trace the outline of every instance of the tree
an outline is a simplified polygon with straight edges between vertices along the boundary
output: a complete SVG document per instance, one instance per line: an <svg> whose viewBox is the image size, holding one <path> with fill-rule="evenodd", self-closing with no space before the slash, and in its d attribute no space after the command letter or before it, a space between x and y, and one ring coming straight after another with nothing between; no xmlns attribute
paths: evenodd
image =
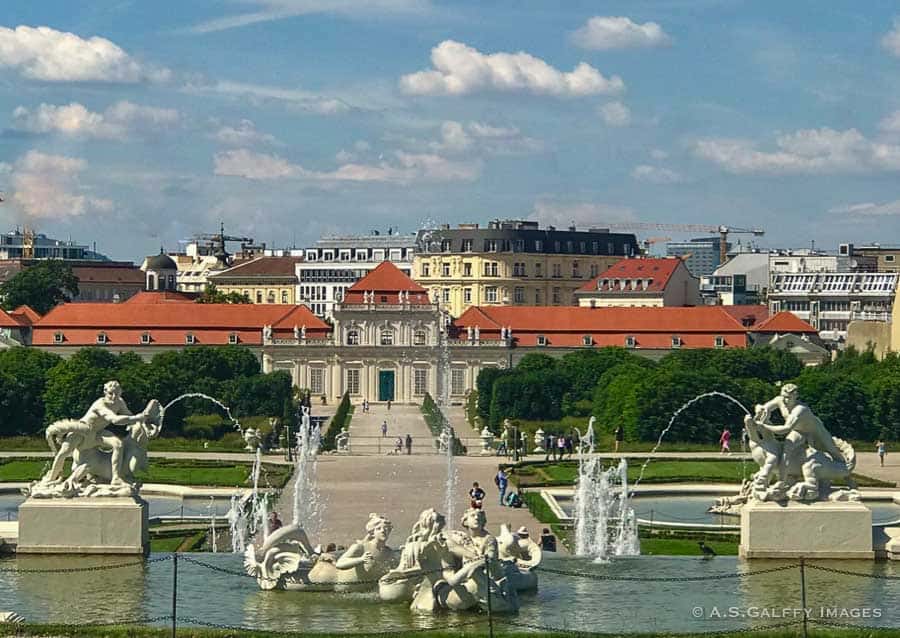
<svg viewBox="0 0 900 638"><path fill-rule="evenodd" d="M69 301L79 294L78 281L70 266L60 260L49 260L40 262L18 273L0 286L0 299L5 309L10 310L23 305L27 305L43 316L58 304Z"/></svg>
<svg viewBox="0 0 900 638"><path fill-rule="evenodd" d="M106 350L98 348L83 348L67 360L61 362L48 371L46 388L44 393L45 417L47 422L68 418L80 418L90 406L102 393L103 384L107 381L117 378L119 370L118 359L116 355Z"/></svg>
<svg viewBox="0 0 900 638"><path fill-rule="evenodd" d="M37 432L42 426L44 419L44 409L43 398L49 370L63 361L58 355L31 348L16 347L0 351L0 392L6 398L0 398L0 405L6 405L10 411L5 413L0 407L0 434L29 434Z"/></svg>
<svg viewBox="0 0 900 638"><path fill-rule="evenodd" d="M196 303L209 304L250 304L251 300L248 295L235 292L224 293L218 290L215 284L210 283L206 285L203 293L196 299Z"/></svg>
<svg viewBox="0 0 900 638"><path fill-rule="evenodd" d="M854 377L826 366L821 369L807 369L795 380L800 392L800 401L807 404L833 435L846 439L856 439L873 440L878 434L878 428L873 421L870 396L864 385Z"/></svg>
<svg viewBox="0 0 900 638"><path fill-rule="evenodd" d="M594 390L603 374L611 368L622 363L630 362L646 368L652 368L655 364L648 359L633 354L624 348L616 347L605 347L597 349L583 349L565 355L561 360L559 371L567 380L568 388L563 398L563 413L572 416L585 416L591 413Z"/></svg>

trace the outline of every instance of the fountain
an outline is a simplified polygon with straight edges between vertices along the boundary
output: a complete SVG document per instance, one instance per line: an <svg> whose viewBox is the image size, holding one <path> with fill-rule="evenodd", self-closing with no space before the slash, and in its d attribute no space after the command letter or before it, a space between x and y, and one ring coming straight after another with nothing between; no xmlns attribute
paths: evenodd
<svg viewBox="0 0 900 638"><path fill-rule="evenodd" d="M294 473L294 483L292 524L300 526L309 533L317 535L321 527L321 498L318 487L318 469L317 462L321 441L321 433L318 425L312 427L308 407L304 406L302 415L300 428L297 434L296 461Z"/></svg>
<svg viewBox="0 0 900 638"><path fill-rule="evenodd" d="M603 562L614 556L634 556L640 553L635 512L631 505L627 475L628 464L624 458L617 465L604 470L600 458L594 455L594 420L592 416L584 436L579 431L578 474L574 497L575 509L575 555L589 557L598 562Z"/></svg>

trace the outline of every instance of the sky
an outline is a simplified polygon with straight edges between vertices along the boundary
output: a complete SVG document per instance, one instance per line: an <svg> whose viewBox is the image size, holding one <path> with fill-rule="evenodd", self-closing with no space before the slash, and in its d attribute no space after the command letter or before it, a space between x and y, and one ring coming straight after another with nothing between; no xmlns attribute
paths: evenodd
<svg viewBox="0 0 900 638"><path fill-rule="evenodd" d="M229 234L250 236L272 247L305 247L323 235L352 234L511 218L588 227L634 222L762 227L767 235L752 239L764 247L836 248L839 242L900 244L900 9L895 2L726 0L492 0L209 0L175 1L5 0L0 41L0 232L24 224L50 236L92 244L112 258L138 261L163 247L174 252L195 232L216 232L221 221ZM639 231L639 235L684 239L687 234L663 228Z"/></svg>

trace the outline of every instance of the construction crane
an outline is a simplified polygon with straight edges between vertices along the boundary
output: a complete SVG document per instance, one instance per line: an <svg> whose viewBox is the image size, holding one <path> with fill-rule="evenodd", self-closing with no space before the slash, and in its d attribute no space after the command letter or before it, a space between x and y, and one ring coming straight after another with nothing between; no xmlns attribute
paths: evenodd
<svg viewBox="0 0 900 638"><path fill-rule="evenodd" d="M226 235L224 229L224 223L220 223L220 232L210 234L206 233L194 234L193 240L199 242L207 242L214 251L214 255L225 261L228 255L226 248L226 242L235 242L240 243L242 253L251 250L265 249L264 245L256 245L254 238Z"/></svg>
<svg viewBox="0 0 900 638"><path fill-rule="evenodd" d="M755 236L761 236L765 234L765 230L758 228L747 229L723 225L683 224L670 224L643 222L629 222L625 223L602 223L601 226L619 230L657 230L682 232L719 233L720 241L719 249L720 253L720 264L725 263L727 255L727 239L729 234L751 234Z"/></svg>
<svg viewBox="0 0 900 638"><path fill-rule="evenodd" d="M643 248L644 255L649 254L650 248L653 244L671 241L671 237L652 237L645 239L641 242Z"/></svg>

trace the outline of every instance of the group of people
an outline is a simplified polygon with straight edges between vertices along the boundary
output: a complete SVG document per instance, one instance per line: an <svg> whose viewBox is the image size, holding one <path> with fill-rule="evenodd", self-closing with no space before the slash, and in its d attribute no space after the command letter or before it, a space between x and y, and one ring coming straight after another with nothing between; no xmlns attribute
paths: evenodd
<svg viewBox="0 0 900 638"><path fill-rule="evenodd" d="M401 454L405 445L406 452L407 456L411 454L413 440L410 434L406 434L405 440L402 436L397 436L392 454L397 455ZM386 436L386 421L383 425L383 431Z"/></svg>
<svg viewBox="0 0 900 638"><path fill-rule="evenodd" d="M566 454L570 460L574 451L575 443L574 438L570 435L566 436L562 435L556 435L552 433L545 434L544 446L545 450L545 460L548 461L552 458L555 460L562 460Z"/></svg>
<svg viewBox="0 0 900 638"><path fill-rule="evenodd" d="M511 492L507 494L509 483L509 477L501 467L493 478L499 494L499 505L502 507L521 507L523 503L521 498L517 492ZM474 482L469 492L470 506L473 509L482 509L484 500L487 497L485 492L478 482Z"/></svg>

